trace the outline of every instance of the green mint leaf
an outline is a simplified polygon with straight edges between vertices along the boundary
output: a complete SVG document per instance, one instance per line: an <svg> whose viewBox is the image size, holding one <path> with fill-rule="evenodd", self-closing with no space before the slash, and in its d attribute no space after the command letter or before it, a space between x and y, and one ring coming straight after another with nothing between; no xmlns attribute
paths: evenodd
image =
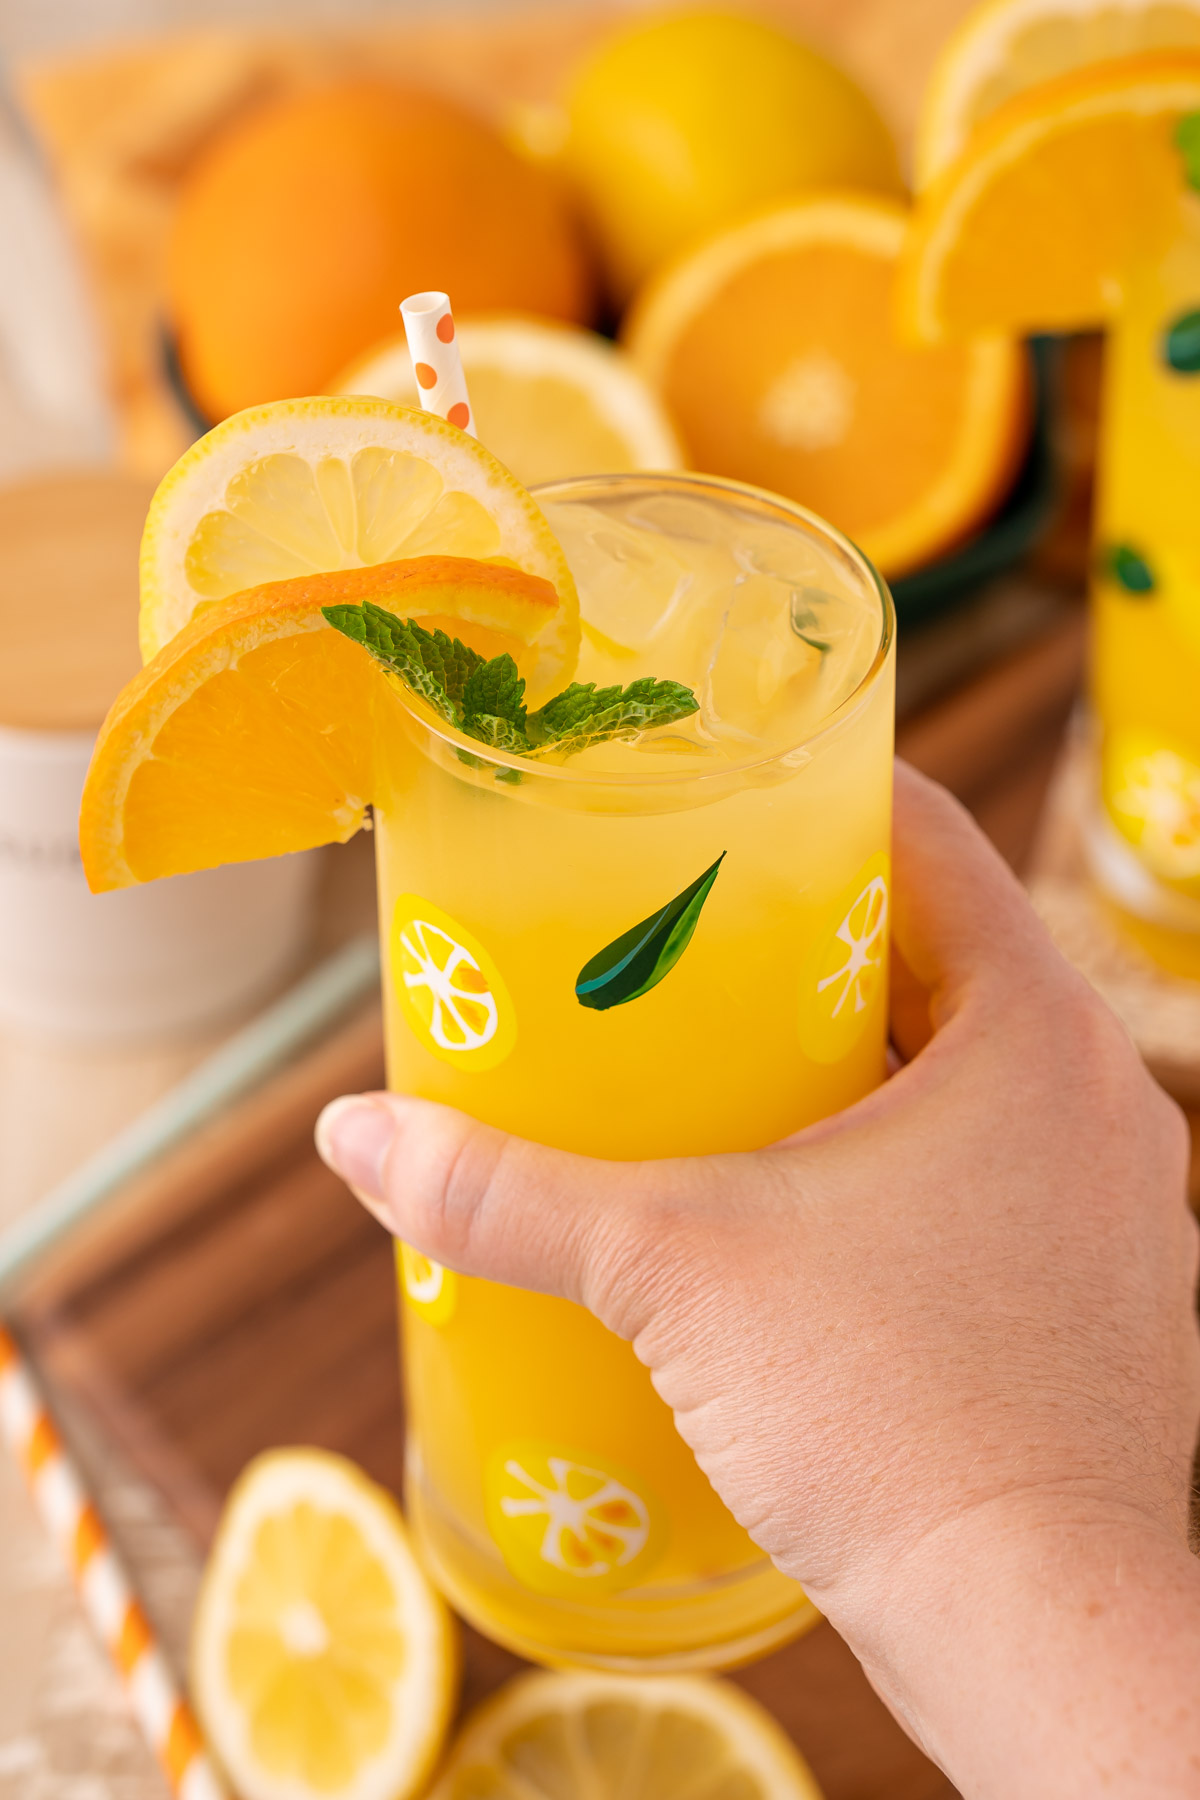
<svg viewBox="0 0 1200 1800"><path fill-rule="evenodd" d="M1194 189L1200 190L1200 112L1194 112L1180 117L1176 127L1174 141L1182 155L1187 182Z"/></svg>
<svg viewBox="0 0 1200 1800"><path fill-rule="evenodd" d="M470 736L494 749L525 755L529 753L529 741L524 731L509 719L493 714L471 714L463 722L462 729Z"/></svg>
<svg viewBox="0 0 1200 1800"><path fill-rule="evenodd" d="M643 677L623 689L618 686L597 689L594 684L573 684L528 718L527 729L534 750L574 754L594 744L622 737L627 738L653 728L673 723L699 711L695 695L688 687L674 681Z"/></svg>
<svg viewBox="0 0 1200 1800"><path fill-rule="evenodd" d="M1103 547L1099 557L1101 572L1123 589L1126 594L1139 598L1154 594L1157 585L1153 569L1145 558L1129 544L1115 544Z"/></svg>
<svg viewBox="0 0 1200 1800"><path fill-rule="evenodd" d="M486 746L512 754L533 755L544 752L575 754L593 744L634 735L687 717L699 710L693 691L678 682L645 676L625 687L574 683L530 716L524 704L525 683L508 653L489 659L439 629L432 632L371 602L321 608L327 622L366 650L453 725Z"/></svg>
<svg viewBox="0 0 1200 1800"><path fill-rule="evenodd" d="M432 632L369 601L358 605L342 604L321 609L329 624L368 650L390 673L395 674L451 723L461 724L463 692L470 677L485 661L477 652L440 630Z"/></svg>
<svg viewBox="0 0 1200 1800"><path fill-rule="evenodd" d="M518 673L516 664L510 655L502 654L486 662L481 662L472 670L463 687L461 701L463 712L469 718L474 715L492 715L508 721L523 731L526 715L524 701L525 683Z"/></svg>
<svg viewBox="0 0 1200 1800"><path fill-rule="evenodd" d="M676 964L690 942L724 857L725 852L700 876L658 912L621 935L586 963L576 979L575 994L581 1006L603 1011L641 997L659 983Z"/></svg>

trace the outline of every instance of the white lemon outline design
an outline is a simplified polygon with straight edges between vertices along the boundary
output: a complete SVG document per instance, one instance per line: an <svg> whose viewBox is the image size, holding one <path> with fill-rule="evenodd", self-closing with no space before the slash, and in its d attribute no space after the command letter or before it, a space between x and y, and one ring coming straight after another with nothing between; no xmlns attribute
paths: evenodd
<svg viewBox="0 0 1200 1800"><path fill-rule="evenodd" d="M635 1475L595 1453L530 1440L502 1445L492 1456L485 1474L486 1500L490 1531L511 1571L531 1590L558 1596L617 1591L638 1581L659 1557L666 1537L664 1512ZM581 1495L571 1493L571 1477L581 1477L592 1490ZM632 1519L596 1516L602 1508L628 1511ZM590 1561L566 1553L572 1539L587 1551ZM522 1531L521 1521L528 1521L534 1529ZM543 1465L547 1479L533 1471Z"/></svg>
<svg viewBox="0 0 1200 1800"><path fill-rule="evenodd" d="M856 1046L877 1006L876 996L887 986L882 978L886 968L890 906L890 859L884 851L870 858L830 910L837 924L820 932L805 962L801 980L799 1030L802 1048L811 1059L826 1065L840 1060ZM840 944L847 953L837 967L830 969L830 959ZM859 909L865 909L860 927L854 921Z"/></svg>
<svg viewBox="0 0 1200 1800"><path fill-rule="evenodd" d="M428 920L414 918L400 934L400 945L417 967L416 972L401 971L406 989L428 988L433 1000L433 1010L428 1029L435 1042L443 1049L457 1052L483 1049L494 1037L500 1021L494 996L489 989L478 991L456 985L455 975L463 965L482 976L478 961L448 933ZM484 1010L486 1017L482 1028L476 1029L462 1013L461 1001ZM437 937L448 947L449 953L441 963L431 952L428 937ZM446 1022L451 1020L458 1036L448 1034Z"/></svg>
<svg viewBox="0 0 1200 1800"><path fill-rule="evenodd" d="M458 1278L454 1272L402 1242L397 1241L397 1266L402 1292L408 1304L422 1317L434 1325L445 1325L454 1313L457 1303ZM422 1265L429 1273L421 1273Z"/></svg>
<svg viewBox="0 0 1200 1800"><path fill-rule="evenodd" d="M1114 732L1104 754L1109 811L1118 829L1133 844L1148 868L1164 882L1192 890L1200 880L1200 762L1164 740L1136 731Z"/></svg>
<svg viewBox="0 0 1200 1800"><path fill-rule="evenodd" d="M507 987L495 963L472 933L437 906L412 893L399 896L393 908L390 948L391 985L401 1012L421 1043L431 1054L456 1067L477 1071L495 1067L509 1055L517 1039L516 1015Z"/></svg>

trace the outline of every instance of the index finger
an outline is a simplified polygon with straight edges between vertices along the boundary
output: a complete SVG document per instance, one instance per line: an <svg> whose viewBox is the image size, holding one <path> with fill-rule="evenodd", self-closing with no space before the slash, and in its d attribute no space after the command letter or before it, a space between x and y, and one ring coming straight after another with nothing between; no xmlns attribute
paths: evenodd
<svg viewBox="0 0 1200 1800"><path fill-rule="evenodd" d="M1058 955L1015 876L962 806L943 788L898 759L895 768L893 938L907 968L932 998L935 1013L943 1017L954 1008L968 984L997 978L1010 986L1022 970Z"/></svg>

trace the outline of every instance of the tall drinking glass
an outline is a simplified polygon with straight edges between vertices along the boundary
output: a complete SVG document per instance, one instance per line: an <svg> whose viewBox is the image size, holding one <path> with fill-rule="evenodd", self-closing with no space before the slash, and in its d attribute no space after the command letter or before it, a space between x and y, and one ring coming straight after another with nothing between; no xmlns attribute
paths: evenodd
<svg viewBox="0 0 1200 1800"><path fill-rule="evenodd" d="M854 546L805 510L750 488L690 475L585 478L542 489L538 496L579 582L584 638L579 680L624 684L646 673L689 683L702 703L696 718L635 741L603 744L555 765L470 747L390 689L378 732L383 773L376 816L390 1082L397 1088L452 1104L495 1126L571 1151L620 1160L754 1149L849 1104L882 1080L885 1056L894 618L887 588ZM535 1659L629 1669L725 1666L770 1649L816 1617L800 1588L777 1572L716 1498L631 1349L575 1304L458 1275L400 1248L409 1426L408 1510L431 1571L459 1611L488 1635Z"/></svg>

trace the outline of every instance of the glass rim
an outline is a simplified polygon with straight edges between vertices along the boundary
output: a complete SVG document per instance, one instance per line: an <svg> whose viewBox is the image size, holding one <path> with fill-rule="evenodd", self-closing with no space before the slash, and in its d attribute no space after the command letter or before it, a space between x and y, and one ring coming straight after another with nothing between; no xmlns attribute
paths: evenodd
<svg viewBox="0 0 1200 1800"><path fill-rule="evenodd" d="M736 762L723 760L709 766L666 771L582 770L496 749L459 732L400 690L396 695L415 722L454 751L466 748L481 764L518 771L524 776L570 785L630 789L657 788L694 788L706 782L727 781L782 762L818 744L860 706L881 675L896 637L895 605L888 584L854 541L807 507L765 489L727 478L681 470L644 470L571 477L536 485L529 490L536 503L581 497L589 488L609 493L614 487L673 487L688 491L705 490L730 501L740 499L775 512L784 521L802 526L808 534L832 543L862 574L867 592L878 600L880 612L880 632L872 660L849 694L810 731L783 746L765 749Z"/></svg>

